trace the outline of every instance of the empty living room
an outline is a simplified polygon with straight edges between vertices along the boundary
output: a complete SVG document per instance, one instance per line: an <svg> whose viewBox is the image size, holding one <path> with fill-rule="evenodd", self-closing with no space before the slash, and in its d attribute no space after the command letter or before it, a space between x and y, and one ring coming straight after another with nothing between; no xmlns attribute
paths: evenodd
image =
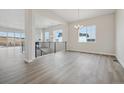
<svg viewBox="0 0 124 93"><path fill-rule="evenodd" d="M124 59L123 54L124 56L124 35L123 37L124 31L124 25L123 27L124 21L124 10L112 9L0 9L0 83L3 84L64 84L120 84L124 83Z"/></svg>

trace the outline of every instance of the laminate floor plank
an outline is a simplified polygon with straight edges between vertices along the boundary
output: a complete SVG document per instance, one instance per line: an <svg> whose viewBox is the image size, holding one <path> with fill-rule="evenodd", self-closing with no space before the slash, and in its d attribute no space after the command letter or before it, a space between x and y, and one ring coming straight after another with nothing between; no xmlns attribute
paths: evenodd
<svg viewBox="0 0 124 93"><path fill-rule="evenodd" d="M116 58L112 56L99 55L95 54L84 53L74 52L58 52L54 54L51 54L45 55L34 60L34 62L30 63L29 64L24 62L24 58L23 54L19 52L19 48L0 48L0 83L3 84L119 84L124 83L124 68L118 63L114 61L112 61Z"/></svg>

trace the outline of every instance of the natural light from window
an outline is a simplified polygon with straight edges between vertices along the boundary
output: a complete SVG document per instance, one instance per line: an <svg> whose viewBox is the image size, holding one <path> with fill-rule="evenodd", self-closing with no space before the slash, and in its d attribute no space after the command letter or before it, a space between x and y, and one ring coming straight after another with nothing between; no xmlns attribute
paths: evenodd
<svg viewBox="0 0 124 93"><path fill-rule="evenodd" d="M52 41L57 42L62 42L63 41L62 38L63 40L62 35L63 30L57 30L55 31L54 32L54 40Z"/></svg>
<svg viewBox="0 0 124 93"><path fill-rule="evenodd" d="M50 36L49 32L45 32L45 42L49 42Z"/></svg>
<svg viewBox="0 0 124 93"><path fill-rule="evenodd" d="M91 25L89 26L82 27L79 29L79 33L78 36L79 34L78 42L95 42L96 40L96 26L95 25Z"/></svg>

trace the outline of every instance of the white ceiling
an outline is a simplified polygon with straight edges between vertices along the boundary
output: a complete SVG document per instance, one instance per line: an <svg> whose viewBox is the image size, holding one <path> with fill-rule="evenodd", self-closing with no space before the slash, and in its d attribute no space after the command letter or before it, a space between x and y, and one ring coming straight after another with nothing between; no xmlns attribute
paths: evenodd
<svg viewBox="0 0 124 93"><path fill-rule="evenodd" d="M38 14L35 14L35 27L38 28L46 28L54 26L61 24L62 24L61 21L56 20L52 18L47 17L49 16L44 16L40 14L36 13Z"/></svg>
<svg viewBox="0 0 124 93"><path fill-rule="evenodd" d="M22 9L0 9L0 27L6 28L4 27L8 28L12 28L22 30L24 30L25 22L24 17L25 19L24 14L24 10ZM47 28L53 26L55 26L61 24L61 22L57 20L50 18L44 15L42 16L40 13L41 12L43 11L39 11L39 13L37 12L35 15L36 19L35 17L35 27L38 28ZM49 16L51 16L50 14Z"/></svg>
<svg viewBox="0 0 124 93"><path fill-rule="evenodd" d="M24 29L24 10L18 9L0 9L0 26L6 27L9 28L22 29Z"/></svg>
<svg viewBox="0 0 124 93"><path fill-rule="evenodd" d="M45 9L46 10L42 9L38 9L40 10L33 10L38 12L35 12L36 16L35 16L36 18L35 23L35 27L38 28L45 28L57 25L62 24L62 21L70 22L75 21L82 19L85 19L95 17L100 15L111 14L109 13L114 13L115 10L105 9L86 9L88 10L84 9L80 9L79 11L80 19L78 16L78 9L47 9L49 10ZM1 27L5 27L19 29L24 29L24 21L25 23L24 18L24 10L22 9L0 9L0 25Z"/></svg>
<svg viewBox="0 0 124 93"><path fill-rule="evenodd" d="M79 17L78 14L78 9L52 9L54 10L50 10L52 11L64 19L65 21L70 22L81 20L90 18L102 15L110 14L115 12L115 10L111 9L79 9Z"/></svg>

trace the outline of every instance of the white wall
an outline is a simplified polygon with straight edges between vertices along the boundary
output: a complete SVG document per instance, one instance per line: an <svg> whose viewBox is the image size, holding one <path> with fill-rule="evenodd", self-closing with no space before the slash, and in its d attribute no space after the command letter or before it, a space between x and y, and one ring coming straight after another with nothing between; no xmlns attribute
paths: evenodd
<svg viewBox="0 0 124 93"><path fill-rule="evenodd" d="M44 33L47 32L49 32L51 36L53 36L54 31L61 29L63 30L63 41L67 41L68 37L68 25L67 24L63 24L61 25L50 27L46 29L44 29ZM50 37L50 41L53 42L53 38L54 37Z"/></svg>
<svg viewBox="0 0 124 93"><path fill-rule="evenodd" d="M40 38L42 42L43 41L42 34L43 30L41 29L35 29L35 42L37 42L39 41Z"/></svg>
<svg viewBox="0 0 124 93"><path fill-rule="evenodd" d="M116 13L116 56L119 61L123 66L124 68L124 10L117 10Z"/></svg>
<svg viewBox="0 0 124 93"><path fill-rule="evenodd" d="M62 23L62 24L66 24L66 21L61 17L56 14L50 10L48 9L35 9L34 8L33 13L34 11L36 18L38 14L38 16L46 17L46 18L54 20Z"/></svg>
<svg viewBox="0 0 124 93"><path fill-rule="evenodd" d="M108 15L100 16L93 18L89 19L76 22L71 23L70 22L69 27L68 38L69 36L68 43L68 50L79 51L83 52L96 53L102 54L115 55L115 23L114 14L110 14ZM84 25L96 25L96 42L94 43L78 43L78 31L75 31L74 26L77 23Z"/></svg>

